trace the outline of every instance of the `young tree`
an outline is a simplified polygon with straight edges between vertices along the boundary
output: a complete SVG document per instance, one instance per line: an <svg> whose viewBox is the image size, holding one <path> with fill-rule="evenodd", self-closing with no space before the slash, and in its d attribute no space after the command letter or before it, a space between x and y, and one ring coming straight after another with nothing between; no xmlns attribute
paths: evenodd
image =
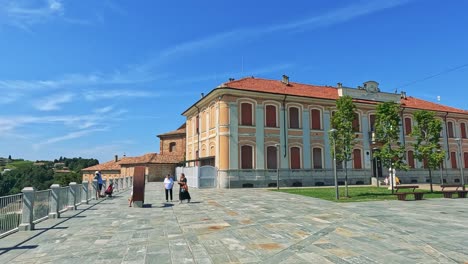
<svg viewBox="0 0 468 264"><path fill-rule="evenodd" d="M356 115L356 107L352 100L351 96L341 96L336 102L337 111L333 114L332 119L332 127L336 129L335 135L336 151L336 158L337 162L344 162L345 174L345 196L348 197L349 196L348 187L348 177L347 164L352 158L351 154L353 148L355 144L355 133L353 129L353 121Z"/></svg>
<svg viewBox="0 0 468 264"><path fill-rule="evenodd" d="M432 170L439 168L445 156L445 152L441 150L441 146L439 143L440 133L442 129L442 122L435 118L435 113L430 111L420 110L414 113L416 124L411 134L411 136L415 137L416 141L413 145L415 150L415 156L420 162L425 161L424 163L429 172L430 187L430 191L433 192L432 174Z"/></svg>
<svg viewBox="0 0 468 264"><path fill-rule="evenodd" d="M400 106L394 102L384 102L377 105L375 129L376 137L376 141L381 143L382 145L379 151L374 153L375 157L380 158L384 166L388 168L391 171L400 169L406 170L408 169L407 165L403 162L405 150L399 141L400 129ZM394 187L393 177L391 177L392 193L394 192L393 185Z"/></svg>

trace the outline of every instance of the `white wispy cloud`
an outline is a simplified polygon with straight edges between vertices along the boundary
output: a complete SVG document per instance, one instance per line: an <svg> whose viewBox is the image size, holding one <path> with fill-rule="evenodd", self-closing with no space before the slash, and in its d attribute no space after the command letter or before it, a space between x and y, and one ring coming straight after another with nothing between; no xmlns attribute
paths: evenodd
<svg viewBox="0 0 468 264"><path fill-rule="evenodd" d="M156 61L159 61L171 57L185 55L191 52L198 51L202 49L208 49L226 43L233 43L247 39L258 39L268 34L276 33L284 31L304 31L346 22L350 20L384 10L403 5L414 0L381 0L377 1L368 1L354 2L351 5L331 10L323 14L315 15L298 20L272 25L266 27L248 28L243 28L216 34L203 38L182 43L168 48L162 51Z"/></svg>
<svg viewBox="0 0 468 264"><path fill-rule="evenodd" d="M130 84L148 82L158 78L158 76L151 75L150 73L143 73L138 76L131 72L122 73L119 71L109 74L68 74L58 78L47 80L0 80L0 91L13 89L18 90L30 91L32 90L55 89L66 87L72 88L78 86L104 85L117 84Z"/></svg>
<svg viewBox="0 0 468 264"><path fill-rule="evenodd" d="M56 110L60 109L60 104L63 104L71 101L74 96L74 94L70 93L66 93L64 94L59 94L46 97L41 99L37 101L34 105L38 110L45 111L49 111Z"/></svg>
<svg viewBox="0 0 468 264"><path fill-rule="evenodd" d="M20 0L0 0L0 23L20 28L29 31L30 26L36 24L45 22L56 17L62 16L64 12L64 6L61 0L44 0L40 1Z"/></svg>
<svg viewBox="0 0 468 264"><path fill-rule="evenodd" d="M77 130L81 129L96 128L105 126L109 126L122 119L123 114L128 112L124 109L120 109L111 112L101 113L94 112L94 113L82 115L57 115L41 116L27 115L5 116L0 116L0 137L13 133L17 130L26 126L45 125L49 127L57 127Z"/></svg>
<svg viewBox="0 0 468 264"><path fill-rule="evenodd" d="M116 99L120 98L139 97L153 97L158 96L157 94L145 91L139 90L92 90L94 91L89 91L85 92L84 98L90 101L94 101L104 99Z"/></svg>
<svg viewBox="0 0 468 264"><path fill-rule="evenodd" d="M37 149L45 145L47 145L63 141L75 139L83 137L93 133L98 132L106 131L109 129L104 127L105 128L98 128L90 129L75 131L68 133L62 136L57 137L49 138L41 142L34 144L34 149Z"/></svg>
<svg viewBox="0 0 468 264"><path fill-rule="evenodd" d="M112 106L107 106L105 107L94 109L95 114L96 113L106 113L110 112L115 108Z"/></svg>
<svg viewBox="0 0 468 264"><path fill-rule="evenodd" d="M249 75L257 76L270 73L275 72L286 70L295 66L290 63L280 63L282 64L270 65L266 66L257 68L250 69L246 69L234 72L228 72L218 73L192 77L184 78L174 81L175 84L194 83L213 80L220 80L221 82L228 81L228 78L234 77L238 78L239 77L251 76ZM166 96L166 93L162 94Z"/></svg>

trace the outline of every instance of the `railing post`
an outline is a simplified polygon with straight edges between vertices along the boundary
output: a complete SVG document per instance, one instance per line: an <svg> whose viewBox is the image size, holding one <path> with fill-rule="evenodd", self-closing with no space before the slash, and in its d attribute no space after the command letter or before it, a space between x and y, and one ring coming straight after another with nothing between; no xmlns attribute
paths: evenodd
<svg viewBox="0 0 468 264"><path fill-rule="evenodd" d="M119 178L119 184L120 182L119 186L121 191L125 190L124 189L124 184L123 177Z"/></svg>
<svg viewBox="0 0 468 264"><path fill-rule="evenodd" d="M23 202L22 217L22 221L18 228L19 228L20 231L25 231L34 230L33 216L33 212L35 196L35 189L32 187L26 187L22 189L23 197Z"/></svg>
<svg viewBox="0 0 468 264"><path fill-rule="evenodd" d="M92 183L92 188L93 186L94 195L92 196L94 196L97 201L98 199L99 198L97 193L98 191L98 184L96 179L94 179Z"/></svg>
<svg viewBox="0 0 468 264"><path fill-rule="evenodd" d="M88 181L83 181L82 184L82 201L80 201L84 204L88 204L89 202L89 198L88 200L89 194L89 185Z"/></svg>
<svg viewBox="0 0 468 264"><path fill-rule="evenodd" d="M77 183L75 182L71 182L69 185L69 202L68 209L71 210L76 210L77 198Z"/></svg>
<svg viewBox="0 0 468 264"><path fill-rule="evenodd" d="M58 218L60 217L59 208L59 198L60 200L59 191L60 185L58 184L54 184L50 186L51 192L51 194L49 212L49 218L53 219Z"/></svg>
<svg viewBox="0 0 468 264"><path fill-rule="evenodd" d="M130 187L133 187L133 176L130 176Z"/></svg>
<svg viewBox="0 0 468 264"><path fill-rule="evenodd" d="M129 188L129 178L127 175L125 178L125 188Z"/></svg>

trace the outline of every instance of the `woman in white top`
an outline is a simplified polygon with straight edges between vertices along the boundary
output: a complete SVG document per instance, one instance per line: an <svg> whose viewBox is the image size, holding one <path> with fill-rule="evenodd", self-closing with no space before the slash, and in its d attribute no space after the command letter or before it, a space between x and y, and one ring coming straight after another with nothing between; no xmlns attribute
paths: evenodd
<svg viewBox="0 0 468 264"><path fill-rule="evenodd" d="M166 202L168 202L168 194L170 194L170 199L172 203L173 198L172 187L173 189L174 182L172 178L169 174L168 174L164 180L165 194L166 198Z"/></svg>

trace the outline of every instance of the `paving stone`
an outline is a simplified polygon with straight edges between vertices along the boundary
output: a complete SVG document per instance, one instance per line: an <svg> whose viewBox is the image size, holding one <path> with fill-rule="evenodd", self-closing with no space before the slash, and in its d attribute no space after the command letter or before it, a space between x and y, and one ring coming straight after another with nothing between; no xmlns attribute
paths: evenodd
<svg viewBox="0 0 468 264"><path fill-rule="evenodd" d="M88 205L80 205L79 210L63 212L62 218L43 221L37 225L38 230L15 233L0 240L0 263L163 263L346 263L468 263L467 219L467 199L428 199L414 202L386 201L355 203L336 203L303 196L273 192L262 189L190 189L194 204L164 203L162 183L147 183L144 201L152 207L142 208L128 207L128 192L122 192L112 199L93 201Z"/></svg>

